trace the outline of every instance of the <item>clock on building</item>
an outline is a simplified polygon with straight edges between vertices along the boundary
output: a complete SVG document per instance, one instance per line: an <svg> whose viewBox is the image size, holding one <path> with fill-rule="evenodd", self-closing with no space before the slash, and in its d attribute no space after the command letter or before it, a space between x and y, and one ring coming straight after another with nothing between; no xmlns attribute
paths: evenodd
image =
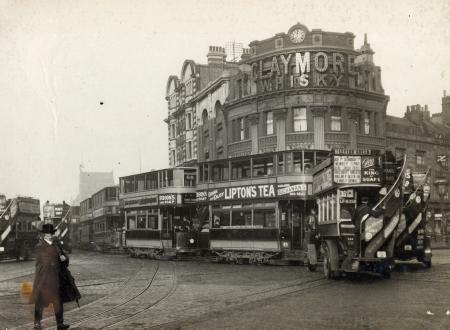
<svg viewBox="0 0 450 330"><path fill-rule="evenodd" d="M300 28L296 28L292 30L289 35L291 41L295 43L301 43L305 38L306 34L304 30Z"/></svg>

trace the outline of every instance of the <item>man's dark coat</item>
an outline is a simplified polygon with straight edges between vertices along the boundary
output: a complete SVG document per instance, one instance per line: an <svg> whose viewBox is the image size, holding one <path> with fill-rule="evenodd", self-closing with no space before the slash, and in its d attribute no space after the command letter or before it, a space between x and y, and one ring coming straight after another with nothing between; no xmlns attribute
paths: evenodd
<svg viewBox="0 0 450 330"><path fill-rule="evenodd" d="M51 303L56 307L65 302L77 300L81 297L79 292L75 285L73 278L67 268L69 264L69 260L63 251L57 240L53 240L53 244L48 244L43 238L36 247L36 264L35 277L33 287L33 292L31 298L32 303L42 306L47 306ZM66 259L63 263L60 260L60 255L64 255Z"/></svg>

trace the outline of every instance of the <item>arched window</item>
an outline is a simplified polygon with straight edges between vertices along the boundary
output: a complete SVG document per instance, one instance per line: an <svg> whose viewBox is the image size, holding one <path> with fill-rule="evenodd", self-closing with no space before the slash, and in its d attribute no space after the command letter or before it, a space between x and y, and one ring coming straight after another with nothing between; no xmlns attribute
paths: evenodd
<svg viewBox="0 0 450 330"><path fill-rule="evenodd" d="M207 123L208 119L208 112L205 108L202 113L202 125L205 125Z"/></svg>

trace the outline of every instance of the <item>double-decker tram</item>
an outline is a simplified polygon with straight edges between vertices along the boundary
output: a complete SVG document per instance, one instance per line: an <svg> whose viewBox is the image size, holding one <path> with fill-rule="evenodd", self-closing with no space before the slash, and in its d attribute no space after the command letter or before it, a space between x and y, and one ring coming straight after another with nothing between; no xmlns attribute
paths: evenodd
<svg viewBox="0 0 450 330"><path fill-rule="evenodd" d="M314 171L313 186L318 212L317 231L319 235L320 251L323 256L323 268L325 277L334 278L343 273L365 273L376 274L388 277L393 267L393 251L395 240L395 231L399 223L402 206L402 193L405 164L404 160L401 168L395 169L396 177L392 184L383 175L385 165L384 156L373 150L336 150L330 159L317 166Z"/></svg>
<svg viewBox="0 0 450 330"><path fill-rule="evenodd" d="M426 173L413 172L409 169L406 169L404 184L404 205L400 221L396 231L396 237L394 253L397 260L405 261L415 259L424 264L427 268L431 267L432 250L431 247L431 238L426 229L427 223L427 219L426 214L431 193L430 176L431 172L430 168Z"/></svg>
<svg viewBox="0 0 450 330"><path fill-rule="evenodd" d="M198 254L201 248L199 244L200 228L196 210L196 168L180 167L147 172L120 178L120 197L122 204L126 227L126 247L132 257L155 257L159 256L172 257L188 254Z"/></svg>
<svg viewBox="0 0 450 330"><path fill-rule="evenodd" d="M121 250L123 246L123 231L124 221L120 211L119 192L119 186L110 186L99 190L91 196L92 206L92 219L90 220L93 233L93 244L98 251L105 252L117 252Z"/></svg>
<svg viewBox="0 0 450 330"><path fill-rule="evenodd" d="M199 179L197 194L197 203L209 209L210 221L209 227L210 241L210 251L221 261L239 263L303 262L304 257L303 247L305 232L304 223L314 205L312 198L312 168L330 155L329 151L313 150L289 150L210 161L199 164Z"/></svg>
<svg viewBox="0 0 450 330"><path fill-rule="evenodd" d="M18 197L7 200L4 195L0 195L0 259L7 259L11 258L27 260L32 256L34 248L38 241L39 236L38 231L40 208L40 203L38 199L27 197Z"/></svg>
<svg viewBox="0 0 450 330"><path fill-rule="evenodd" d="M66 252L71 253L72 251L72 243L69 232L71 217L70 210L71 212L71 206L64 202L60 203L51 203L47 200L43 207L43 219L44 223L51 223L57 231L56 230L55 234L60 240L61 244Z"/></svg>
<svg viewBox="0 0 450 330"><path fill-rule="evenodd" d="M92 198L90 197L80 202L80 216L78 230L78 236L77 234L79 240L77 245L82 249L93 250L95 249L94 238L93 212Z"/></svg>

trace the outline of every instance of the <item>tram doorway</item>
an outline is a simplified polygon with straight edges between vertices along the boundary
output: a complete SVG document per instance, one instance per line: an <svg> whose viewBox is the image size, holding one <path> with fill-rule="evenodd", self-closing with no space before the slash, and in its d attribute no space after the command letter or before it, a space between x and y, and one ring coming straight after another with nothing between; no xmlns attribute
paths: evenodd
<svg viewBox="0 0 450 330"><path fill-rule="evenodd" d="M289 200L285 201L283 200L279 201L280 219L280 230L282 234L289 238L289 248L295 250L299 250L304 248L305 230L305 223L310 211L313 206L313 201L295 200Z"/></svg>

